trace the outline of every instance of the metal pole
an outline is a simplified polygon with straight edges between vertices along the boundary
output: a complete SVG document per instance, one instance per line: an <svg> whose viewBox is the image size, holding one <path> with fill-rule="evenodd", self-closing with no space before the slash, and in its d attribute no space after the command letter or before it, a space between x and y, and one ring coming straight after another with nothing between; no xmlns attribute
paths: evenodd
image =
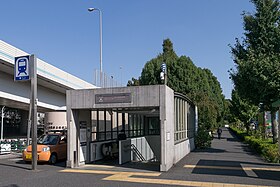
<svg viewBox="0 0 280 187"><path fill-rule="evenodd" d="M100 28L99 33L100 31L99 35L100 33L100 73L101 87L104 87L102 73L103 73L102 62L102 13L100 9L95 9L99 11L99 26L100 26L99 30Z"/></svg>
<svg viewBox="0 0 280 187"><path fill-rule="evenodd" d="M167 85L167 66L166 69L164 73L164 85Z"/></svg>
<svg viewBox="0 0 280 187"><path fill-rule="evenodd" d="M122 85L122 66L120 66L120 70L121 78L121 87Z"/></svg>
<svg viewBox="0 0 280 187"><path fill-rule="evenodd" d="M98 11L99 9L99 16L100 20L99 18L100 26L100 72L103 72L102 63L102 12L99 8Z"/></svg>
<svg viewBox="0 0 280 187"><path fill-rule="evenodd" d="M4 119L3 121L4 115L4 110L5 106L3 106L1 112L1 140L3 140L3 123Z"/></svg>
<svg viewBox="0 0 280 187"><path fill-rule="evenodd" d="M100 87L103 87L102 74L103 71L102 66L102 11L100 9L96 8L88 8L88 12L89 11L91 12L95 10L99 11L99 23L100 29L99 27L100 41L100 83L101 83Z"/></svg>
<svg viewBox="0 0 280 187"><path fill-rule="evenodd" d="M27 132L27 145L30 145L30 140L31 126L31 122L32 122L31 118L32 112L32 107L30 102L29 111L28 117ZM31 101L32 94L30 91L30 99Z"/></svg>
<svg viewBox="0 0 280 187"><path fill-rule="evenodd" d="M31 91L32 95L30 103L32 107L32 148L32 170L36 170L37 168L37 58L34 56L36 55L31 55L30 58L30 65L31 83Z"/></svg>

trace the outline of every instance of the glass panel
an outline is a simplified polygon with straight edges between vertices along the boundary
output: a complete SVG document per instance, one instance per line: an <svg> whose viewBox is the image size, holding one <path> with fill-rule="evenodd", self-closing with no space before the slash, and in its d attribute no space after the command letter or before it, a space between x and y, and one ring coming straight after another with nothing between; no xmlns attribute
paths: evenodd
<svg viewBox="0 0 280 187"><path fill-rule="evenodd" d="M99 132L104 132L105 130L105 122L104 115L104 111L98 111L99 121Z"/></svg>
<svg viewBox="0 0 280 187"><path fill-rule="evenodd" d="M113 139L117 139L117 135L118 136L117 132L113 132Z"/></svg>
<svg viewBox="0 0 280 187"><path fill-rule="evenodd" d="M106 111L106 129L107 133L109 131L111 131L111 116L110 112Z"/></svg>
<svg viewBox="0 0 280 187"><path fill-rule="evenodd" d="M160 129L159 131L160 127L160 122L158 117L154 117L152 118L148 118L149 130L149 134L152 135L156 135L160 134Z"/></svg>

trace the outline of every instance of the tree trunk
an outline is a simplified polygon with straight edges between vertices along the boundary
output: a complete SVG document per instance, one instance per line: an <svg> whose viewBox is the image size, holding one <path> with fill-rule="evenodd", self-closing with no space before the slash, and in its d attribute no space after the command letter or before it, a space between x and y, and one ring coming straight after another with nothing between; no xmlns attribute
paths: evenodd
<svg viewBox="0 0 280 187"><path fill-rule="evenodd" d="M280 155L280 130L279 126L280 122L280 108L278 108L278 152Z"/></svg>
<svg viewBox="0 0 280 187"><path fill-rule="evenodd" d="M271 111L271 115L272 129L273 139L273 143L276 143L278 140L278 123L276 119L276 111Z"/></svg>

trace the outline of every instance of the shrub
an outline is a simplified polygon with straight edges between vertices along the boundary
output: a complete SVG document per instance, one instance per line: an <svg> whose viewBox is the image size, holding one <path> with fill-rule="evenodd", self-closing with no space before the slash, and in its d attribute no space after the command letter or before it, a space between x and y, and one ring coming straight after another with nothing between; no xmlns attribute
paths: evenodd
<svg viewBox="0 0 280 187"><path fill-rule="evenodd" d="M198 129L197 133L195 137L195 144L196 148L202 148L200 149L211 147L211 144L212 138L207 130L201 127L199 128Z"/></svg>
<svg viewBox="0 0 280 187"><path fill-rule="evenodd" d="M262 139L258 137L252 136L247 135L246 132L245 132L233 127L230 127L231 130L243 141L249 145L249 147L256 151L259 154L267 161L270 162L279 163L280 161L280 155L278 149L278 144L274 144L271 139Z"/></svg>

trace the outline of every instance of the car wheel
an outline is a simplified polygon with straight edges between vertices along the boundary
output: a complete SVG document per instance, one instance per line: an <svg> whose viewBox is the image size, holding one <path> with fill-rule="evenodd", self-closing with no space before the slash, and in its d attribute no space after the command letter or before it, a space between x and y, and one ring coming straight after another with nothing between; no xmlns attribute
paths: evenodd
<svg viewBox="0 0 280 187"><path fill-rule="evenodd" d="M51 154L49 161L50 164L55 164L57 161L57 155L53 153L54 154Z"/></svg>

